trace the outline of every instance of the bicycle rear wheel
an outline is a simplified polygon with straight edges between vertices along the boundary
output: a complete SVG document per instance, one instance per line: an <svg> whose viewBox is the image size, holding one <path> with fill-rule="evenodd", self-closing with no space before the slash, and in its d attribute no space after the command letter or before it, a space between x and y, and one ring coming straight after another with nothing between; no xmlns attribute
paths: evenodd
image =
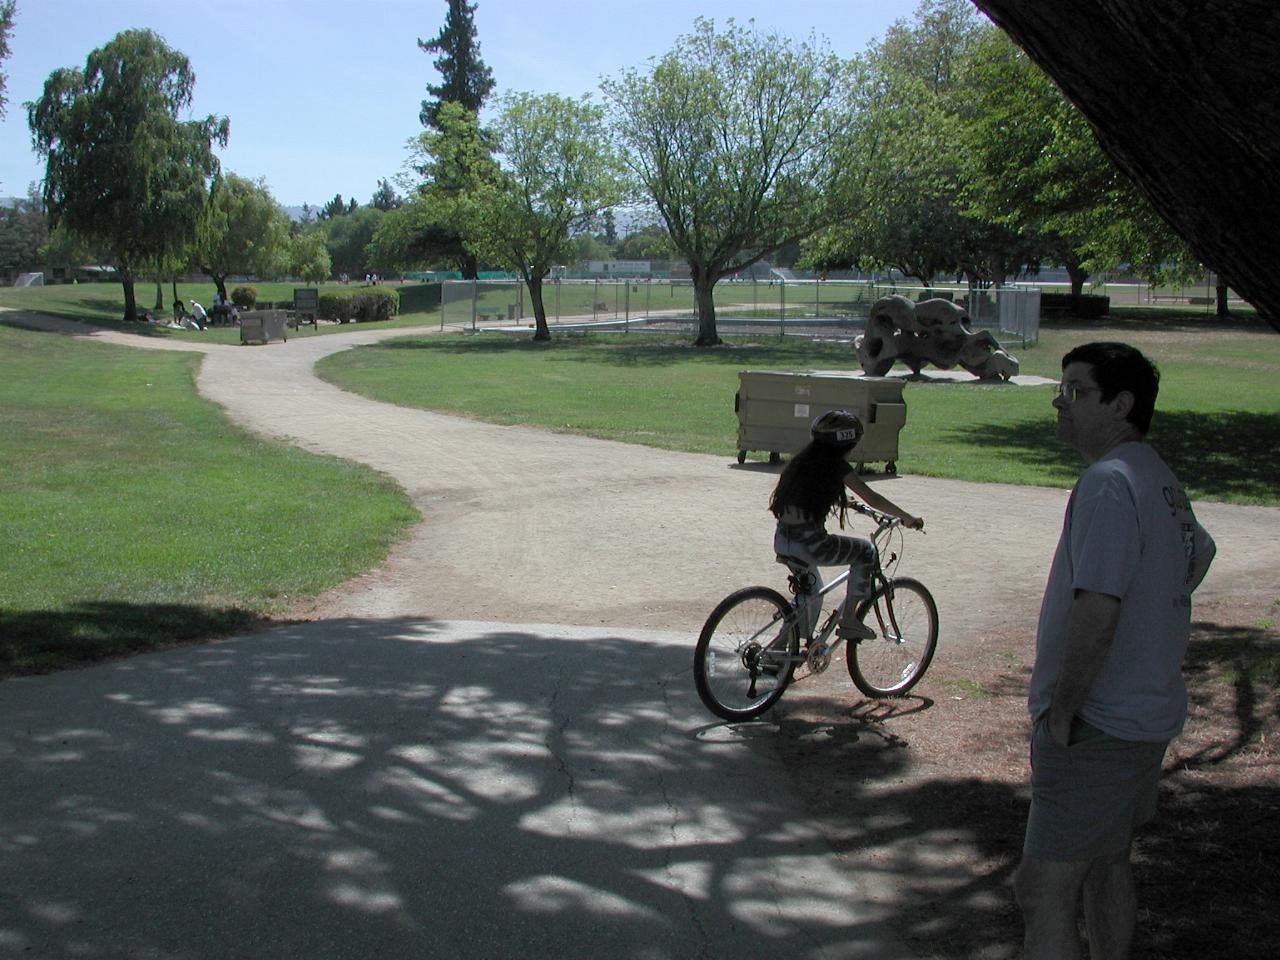
<svg viewBox="0 0 1280 960"><path fill-rule="evenodd" d="M737 721L750 719L766 711L781 697L794 671L799 642L790 613L790 605L780 593L767 587L752 587L737 591L720 602L707 619L697 642L694 659L694 678L699 697L710 711L726 720Z"/></svg>
<svg viewBox="0 0 1280 960"><path fill-rule="evenodd" d="M935 652L938 635L938 617L936 605L929 591L916 580L904 578L890 581L861 603L857 612L858 619L875 630L877 637L849 644L846 659L851 678L859 690L867 696L881 698L903 696L924 676Z"/></svg>

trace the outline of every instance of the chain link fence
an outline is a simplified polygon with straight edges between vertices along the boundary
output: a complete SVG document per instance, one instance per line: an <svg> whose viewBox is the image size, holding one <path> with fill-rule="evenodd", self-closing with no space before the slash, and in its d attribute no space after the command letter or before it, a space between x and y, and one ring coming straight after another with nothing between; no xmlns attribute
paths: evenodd
<svg viewBox="0 0 1280 960"><path fill-rule="evenodd" d="M1040 289L1029 284L975 290L963 285L937 285L929 288L866 281L770 279L720 282L713 290L718 329L722 332L747 332L852 338L862 331L873 304L884 295L898 294L917 301L937 296L952 300L967 308L973 329L988 329L1005 339L1034 344L1039 337ZM665 331L695 326L697 313L692 282L678 279L579 280L557 279L543 283L542 295L548 326L561 330ZM443 282L440 326L468 330L533 328L534 314L526 285L516 280L451 280Z"/></svg>

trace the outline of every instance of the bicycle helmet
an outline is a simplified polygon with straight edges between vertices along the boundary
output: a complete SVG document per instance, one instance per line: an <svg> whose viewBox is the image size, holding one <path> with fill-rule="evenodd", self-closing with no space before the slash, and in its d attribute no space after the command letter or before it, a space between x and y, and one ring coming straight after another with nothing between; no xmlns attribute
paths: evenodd
<svg viewBox="0 0 1280 960"><path fill-rule="evenodd" d="M840 448L853 448L860 440L864 431L861 421L847 410L833 410L820 415L811 422L811 436L817 442Z"/></svg>

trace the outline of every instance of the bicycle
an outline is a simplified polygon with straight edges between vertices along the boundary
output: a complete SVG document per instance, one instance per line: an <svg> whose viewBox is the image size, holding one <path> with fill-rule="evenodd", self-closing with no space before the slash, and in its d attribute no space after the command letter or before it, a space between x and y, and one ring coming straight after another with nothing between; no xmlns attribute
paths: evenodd
<svg viewBox="0 0 1280 960"><path fill-rule="evenodd" d="M810 676L825 672L842 638L832 636L843 616L847 596L831 611L815 637L812 627L820 615L821 597L847 582L848 569L814 593L817 579L811 567L792 558L778 557L791 571L788 582L794 601L768 586L745 587L727 596L714 608L701 630L694 654L694 677L698 694L708 709L726 721L750 720L771 708L782 696L799 666L806 665ZM845 657L853 684L869 698L902 697L922 679L934 655L938 636L937 605L927 588L916 579L892 576L901 553L901 520L857 503L850 507L872 519L878 526L872 537L877 549L870 596L860 601L854 616L877 632L873 640L851 640ZM895 534L899 547L882 560Z"/></svg>

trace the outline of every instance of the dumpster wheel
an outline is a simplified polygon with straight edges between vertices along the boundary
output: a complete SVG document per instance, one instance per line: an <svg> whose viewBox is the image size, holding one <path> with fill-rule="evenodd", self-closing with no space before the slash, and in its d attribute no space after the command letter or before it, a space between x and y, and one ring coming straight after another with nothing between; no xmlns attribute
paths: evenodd
<svg viewBox="0 0 1280 960"><path fill-rule="evenodd" d="M897 471L896 461L888 461L886 464L886 473L892 475L896 475Z"/></svg>
<svg viewBox="0 0 1280 960"><path fill-rule="evenodd" d="M747 451L743 450L739 450L737 454L737 462L740 464L744 464L746 459Z"/></svg>

